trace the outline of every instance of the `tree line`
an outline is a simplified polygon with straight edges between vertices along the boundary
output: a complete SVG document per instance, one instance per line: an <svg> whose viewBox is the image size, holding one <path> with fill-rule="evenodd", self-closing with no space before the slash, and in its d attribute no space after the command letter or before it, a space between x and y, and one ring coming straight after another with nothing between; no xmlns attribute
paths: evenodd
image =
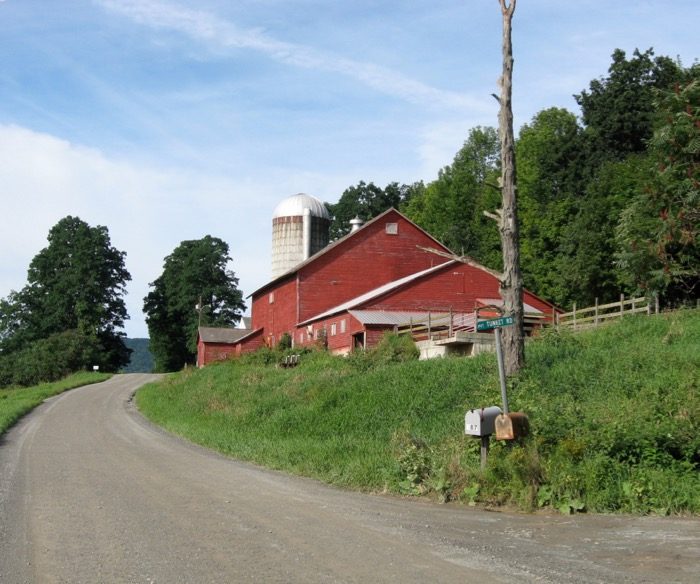
<svg viewBox="0 0 700 584"><path fill-rule="evenodd" d="M581 110L580 116L561 107L542 110L520 129L516 144L521 263L526 288L562 306L594 304L595 299L612 302L622 294L658 294L669 304L695 299L699 291L700 257L697 232L700 221L700 64L685 67L668 57L657 57L651 49L628 57L623 50L615 50L606 76L590 81L589 87L574 97ZM485 213L493 214L501 203L499 138L496 129L489 127L473 128L451 164L440 170L435 181L405 185L391 183L384 189L363 181L347 189L336 204L327 205L333 218L332 231L336 237L349 232L348 221L356 215L366 221L393 205L457 253L470 256L490 268L499 269L502 265L498 228Z"/></svg>

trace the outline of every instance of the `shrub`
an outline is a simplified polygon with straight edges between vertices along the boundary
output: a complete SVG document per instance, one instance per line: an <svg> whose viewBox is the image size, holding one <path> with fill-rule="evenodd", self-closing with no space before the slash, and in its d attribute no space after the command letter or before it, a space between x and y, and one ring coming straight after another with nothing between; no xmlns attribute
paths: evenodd
<svg viewBox="0 0 700 584"><path fill-rule="evenodd" d="M23 349L0 357L0 386L29 386L44 382L50 382L55 381L75 372L90 369L93 364L102 364L102 351L98 340L94 337L80 333L76 330L70 330L50 336L32 343Z"/></svg>
<svg viewBox="0 0 700 584"><path fill-rule="evenodd" d="M282 351L289 349L291 349L292 345L292 337L288 332L284 332L281 336L279 341L277 345L277 350Z"/></svg>

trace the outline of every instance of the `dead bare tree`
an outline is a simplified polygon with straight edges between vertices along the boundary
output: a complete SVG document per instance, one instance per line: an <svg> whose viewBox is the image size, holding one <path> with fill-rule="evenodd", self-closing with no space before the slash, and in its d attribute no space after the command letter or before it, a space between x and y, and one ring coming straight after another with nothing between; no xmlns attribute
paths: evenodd
<svg viewBox="0 0 700 584"><path fill-rule="evenodd" d="M499 0L503 18L503 40L502 44L503 70L499 83L501 91L498 100L500 105L499 118L499 132L501 151L501 176L502 208L497 215L486 214L499 220L504 267L501 279L500 291L504 306L504 314L514 316L514 325L503 329L503 349L506 376L514 375L524 366L523 284L520 268L519 234L516 191L516 163L515 159L512 104L512 81L513 63L511 34L512 20L517 0Z"/></svg>

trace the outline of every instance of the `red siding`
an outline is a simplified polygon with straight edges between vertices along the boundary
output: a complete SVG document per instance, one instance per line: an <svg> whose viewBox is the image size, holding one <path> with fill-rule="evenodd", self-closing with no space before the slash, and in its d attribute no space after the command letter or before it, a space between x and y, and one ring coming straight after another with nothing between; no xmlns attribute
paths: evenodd
<svg viewBox="0 0 700 584"><path fill-rule="evenodd" d="M297 279L292 277L282 281L274 287L268 289L260 295L253 298L252 315L252 329L264 328L264 334L267 342L272 346L277 343L284 332L292 334L296 327L297 321Z"/></svg>
<svg viewBox="0 0 700 584"><path fill-rule="evenodd" d="M384 334L388 331L393 330L393 327L379 326L376 325L372 326L368 326L366 332L365 341L366 339L366 348L371 348L377 345L380 341Z"/></svg>
<svg viewBox="0 0 700 584"><path fill-rule="evenodd" d="M353 343L352 338L355 333L363 332L363 325L356 319L346 312L326 319L315 322L312 325L314 336L316 331L325 329L328 349L333 352L344 352L351 349ZM295 346L313 344L314 340L308 340L307 327L299 327L296 333L295 342ZM299 341L299 333L303 333L305 340L302 342ZM342 321L345 320L345 330L342 332ZM333 334L333 325L335 325L335 334Z"/></svg>
<svg viewBox="0 0 700 584"><path fill-rule="evenodd" d="M213 362L227 359L235 355L236 351L235 345L222 343L203 343L200 341L201 350L199 351L198 362L200 367Z"/></svg>
<svg viewBox="0 0 700 584"><path fill-rule="evenodd" d="M245 353L249 353L259 349L265 346L266 340L263 334L264 330L259 330L252 333L240 342L235 345L235 352L237 356Z"/></svg>
<svg viewBox="0 0 700 584"><path fill-rule="evenodd" d="M420 279L384 296L363 305L364 309L386 310L447 311L451 309L456 312L473 312L476 306L478 298L495 299L500 298L498 278L485 271L465 264L456 264ZM528 292L524 292L524 301L548 315L553 311L551 306Z"/></svg>
<svg viewBox="0 0 700 584"><path fill-rule="evenodd" d="M397 212L392 211L327 252L314 261L300 269L299 321L303 321L386 283L448 261L438 256L421 250L416 246L436 247L440 245ZM398 235L386 234L386 223L397 223Z"/></svg>

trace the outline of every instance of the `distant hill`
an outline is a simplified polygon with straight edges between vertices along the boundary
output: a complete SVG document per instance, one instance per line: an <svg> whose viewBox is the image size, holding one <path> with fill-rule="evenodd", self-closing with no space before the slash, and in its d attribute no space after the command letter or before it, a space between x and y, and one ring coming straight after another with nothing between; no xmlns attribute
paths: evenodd
<svg viewBox="0 0 700 584"><path fill-rule="evenodd" d="M149 348L149 338L125 338L125 345L132 350L131 359L128 365L121 369L121 373L152 373L154 366L154 360Z"/></svg>

